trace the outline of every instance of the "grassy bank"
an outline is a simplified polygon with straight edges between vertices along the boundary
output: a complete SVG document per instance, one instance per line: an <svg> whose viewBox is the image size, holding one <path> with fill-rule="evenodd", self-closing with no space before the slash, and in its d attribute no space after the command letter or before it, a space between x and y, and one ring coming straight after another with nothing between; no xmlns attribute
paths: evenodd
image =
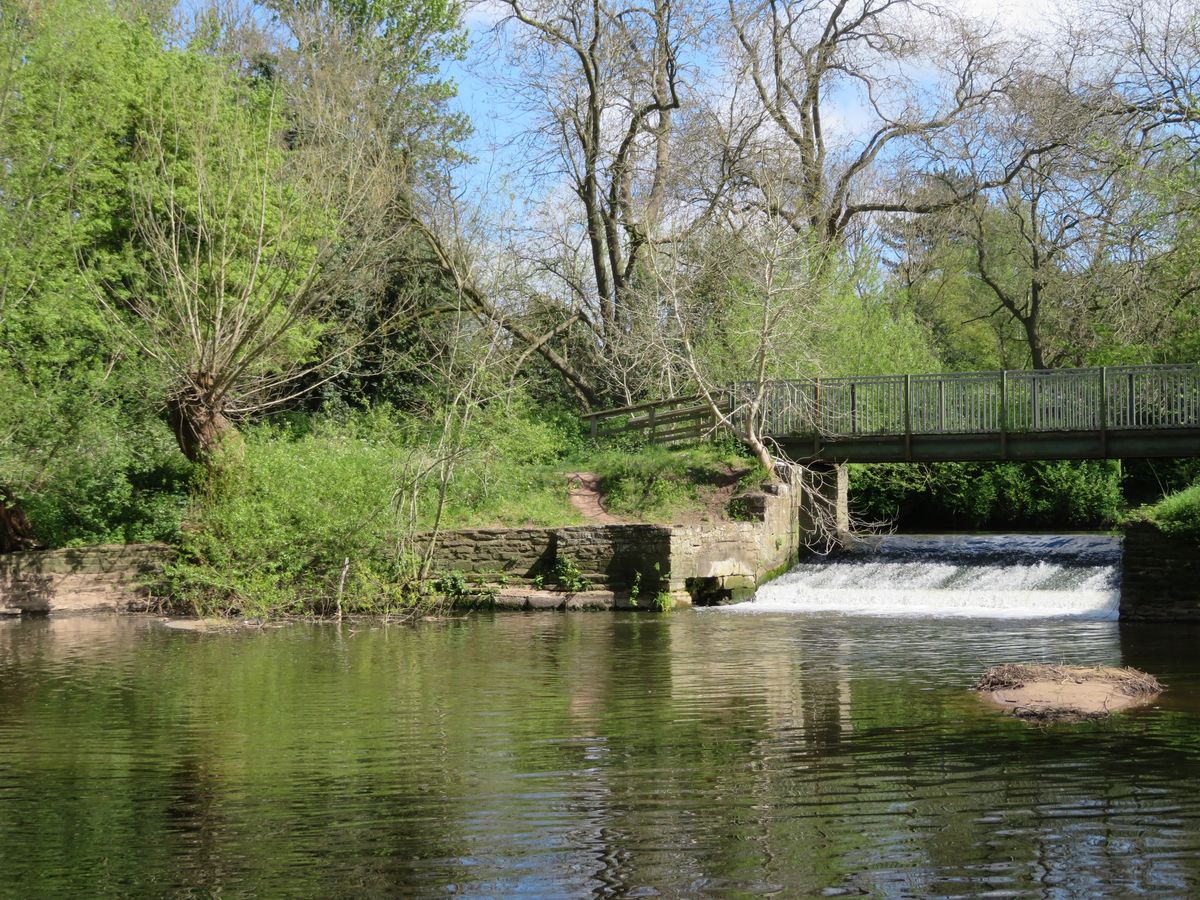
<svg viewBox="0 0 1200 900"><path fill-rule="evenodd" d="M1157 502L1137 508L1127 516L1126 521L1130 523L1145 523L1153 526L1165 534L1175 537L1190 538L1200 540L1200 481L1186 489L1169 495Z"/></svg>

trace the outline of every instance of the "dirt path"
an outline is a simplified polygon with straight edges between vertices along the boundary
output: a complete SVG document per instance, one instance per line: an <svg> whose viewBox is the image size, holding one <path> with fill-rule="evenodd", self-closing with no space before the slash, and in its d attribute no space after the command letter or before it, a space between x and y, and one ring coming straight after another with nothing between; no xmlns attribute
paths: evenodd
<svg viewBox="0 0 1200 900"><path fill-rule="evenodd" d="M569 501L589 521L599 524L619 524L622 520L609 514L601 505L600 479L597 474L585 472L567 473Z"/></svg>

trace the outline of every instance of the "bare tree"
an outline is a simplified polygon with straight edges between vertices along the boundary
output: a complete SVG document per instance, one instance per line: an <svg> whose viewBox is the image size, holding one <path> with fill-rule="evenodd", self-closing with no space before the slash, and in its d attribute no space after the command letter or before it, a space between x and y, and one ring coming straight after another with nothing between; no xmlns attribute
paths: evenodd
<svg viewBox="0 0 1200 900"><path fill-rule="evenodd" d="M736 430L766 471L774 474L779 457L764 435L765 399L769 380L801 377L814 363L808 354L815 325L815 309L821 293L817 271L820 251L811 240L796 233L785 220L778 218L739 226L731 233L720 228L694 233L689 240L654 254L655 290L669 317L669 326L661 330L657 351L673 360L699 390L717 422Z"/></svg>
<svg viewBox="0 0 1200 900"><path fill-rule="evenodd" d="M732 88L724 106L709 117L722 149L712 157L723 169L713 186L730 201L781 218L831 249L841 247L854 220L877 213L926 212L949 207L965 198L959 193L942 189L932 195L918 176L937 155L942 135L980 116L1005 95L1016 70L1016 48L946 9L908 0L728 0L728 20L733 39ZM836 124L838 100L855 108L864 120L853 127ZM999 160L988 181L999 185L1011 177L1012 162ZM893 177L880 178L879 164L885 163Z"/></svg>
<svg viewBox="0 0 1200 900"><path fill-rule="evenodd" d="M634 327L634 287L647 246L656 239L664 218L672 174L674 118L682 103L682 52L691 32L679 0L655 0L647 5L594 0L581 4L560 0L500 0L506 16L496 28L523 80L513 88L536 122L527 139L533 161L533 175L570 191L572 212L555 227L553 214L534 243L540 244L542 284L558 295L557 305L586 332L592 347L592 395L629 391L604 363L622 350L625 335Z"/></svg>
<svg viewBox="0 0 1200 900"><path fill-rule="evenodd" d="M1200 73L1195 62L1200 56L1200 9L1188 0L1107 0L1082 12L1078 29L1086 38L1094 69L1094 92L1099 97L1118 97L1121 111L1132 115L1131 122L1143 138L1153 135L1156 143L1185 139L1195 152L1200 152Z"/></svg>
<svg viewBox="0 0 1200 900"><path fill-rule="evenodd" d="M1102 341L1118 338L1127 344L1145 340L1162 322L1163 304L1151 298L1150 274L1159 269L1164 251L1156 221L1158 213L1145 167L1151 157L1145 131L1129 125L1143 115L1112 98L1112 84L1097 85L1085 33L1066 29L1029 71L1012 80L1003 98L978 119L946 130L940 168L926 180L943 184L944 193L974 198L935 215L918 229L928 235L939 231L942 243L969 246L967 270L991 303L977 318L997 320L997 336L1007 336L1006 320L1019 327L1033 368L1083 363ZM996 185L991 176L996 157L1014 161L1002 184ZM907 224L899 219L893 223L902 232Z"/></svg>

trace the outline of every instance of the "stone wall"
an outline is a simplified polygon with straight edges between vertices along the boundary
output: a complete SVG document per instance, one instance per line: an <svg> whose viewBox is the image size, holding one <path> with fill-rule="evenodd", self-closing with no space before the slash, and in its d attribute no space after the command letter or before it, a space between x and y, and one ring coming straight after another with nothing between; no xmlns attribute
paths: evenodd
<svg viewBox="0 0 1200 900"><path fill-rule="evenodd" d="M689 525L614 524L548 528L468 529L441 533L433 562L435 572L461 572L470 582L504 587L497 595L509 606L619 608L633 606L628 592L637 583L643 609L659 591L668 591L676 603L716 603L745 598L767 578L794 563L811 529L813 497L820 491L838 491L830 497L845 506L845 478L839 477L816 484L772 484L738 498L740 521ZM147 576L159 571L170 550L160 545L120 545L0 555L0 614L137 610L146 608L150 599L142 585ZM595 588L569 597L535 588L555 586L554 571L561 561L578 570Z"/></svg>
<svg viewBox="0 0 1200 900"><path fill-rule="evenodd" d="M473 583L553 586L556 566L563 560L579 570L594 586L614 593L627 593L636 582L643 598L667 590L677 603L712 603L745 598L765 578L795 561L807 535L805 493L801 485L773 484L739 498L738 509L743 521L689 525L602 525L555 528L477 529L446 532L440 537L434 560L434 570L461 572Z"/></svg>
<svg viewBox="0 0 1200 900"><path fill-rule="evenodd" d="M41 613L70 613L143 610L150 601L142 582L160 570L169 550L162 545L111 545L73 549L22 552L0 555L0 614Z"/></svg>
<svg viewBox="0 0 1200 900"><path fill-rule="evenodd" d="M798 485L770 484L761 491L739 498L739 507L746 520L715 525L674 526L671 530L670 589L674 595L685 591L695 602L718 603L745 599L771 574L794 563L808 533L802 527L802 488Z"/></svg>
<svg viewBox="0 0 1200 900"><path fill-rule="evenodd" d="M1121 584L1120 617L1125 620L1200 621L1200 540L1169 537L1150 525L1135 524L1128 527L1125 535Z"/></svg>
<svg viewBox="0 0 1200 900"><path fill-rule="evenodd" d="M559 560L567 560L597 586L618 590L628 588L637 572L653 572L656 565L663 569L667 565L670 543L670 528L652 525L600 525L555 528L471 529L444 532L439 536L432 567L437 571L458 571L477 583L550 583Z"/></svg>

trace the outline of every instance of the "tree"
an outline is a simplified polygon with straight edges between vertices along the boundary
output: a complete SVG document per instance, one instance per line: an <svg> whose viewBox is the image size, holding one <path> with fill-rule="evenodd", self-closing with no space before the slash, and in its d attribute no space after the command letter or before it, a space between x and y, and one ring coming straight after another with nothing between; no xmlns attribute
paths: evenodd
<svg viewBox="0 0 1200 900"><path fill-rule="evenodd" d="M37 494L69 489L64 474L95 458L111 468L111 444L145 439L147 416L121 403L124 393L140 394L147 375L123 347L110 342L107 326L80 275L79 258L116 275L129 267L121 252L129 233L124 141L138 112L142 89L160 61L152 34L90 0L56 0L50 3L0 3L0 398L0 551L32 545L37 524L22 510ZM106 471L102 477L120 478L120 471Z"/></svg>
<svg viewBox="0 0 1200 900"><path fill-rule="evenodd" d="M155 104L140 133L134 179L135 238L143 269L135 280L105 283L106 303L119 319L130 309L138 324L129 333L170 377L168 409L181 449L192 460L211 462L239 418L290 401L335 376L367 338L426 314L415 291L394 290L396 261L410 250L405 215L423 171L436 166L461 133L461 122L443 109L450 87L430 77L438 54L456 45L450 31L457 10L439 4L371 7L300 3L275 6L286 31L278 52L256 61L248 76L222 56L215 40L209 54L180 54L156 92ZM375 315L371 335L361 331L364 309ZM221 36L220 21L207 27Z"/></svg>
<svg viewBox="0 0 1200 900"><path fill-rule="evenodd" d="M979 119L1007 92L1017 67L1015 49L947 9L903 0L749 0L728 0L728 24L734 46L731 59L733 89L723 107L714 107L708 118L719 149L708 154L717 163L704 190L710 203L738 204L780 218L832 250L842 249L852 222L880 213L921 213L949 207L965 198L956 191L929 196L914 177L936 155L942 135ZM867 121L854 134L832 123L834 98L855 98ZM988 179L998 185L1010 178L1011 161L998 160ZM890 178L880 178L880 163L890 168ZM935 72L933 90L928 87L930 69Z"/></svg>
<svg viewBox="0 0 1200 900"><path fill-rule="evenodd" d="M893 234L923 235L928 276L944 284L962 274L968 281L948 303L968 312L959 323L990 322L999 345L999 362L1010 363L1005 346L1018 332L1034 369L1106 358L1137 359L1170 320L1170 271L1178 262L1177 242L1166 236L1174 216L1157 188L1156 159L1172 155L1157 135L1158 123L1114 92L1121 82L1106 63L1104 80L1098 80L1092 63L1081 63L1092 39L1086 32L1066 30L1029 70L1014 78L1004 96L978 120L949 130L942 146L941 167L926 178L945 193L972 198L918 222L898 216L891 223ZM996 157L1015 160L1002 184L995 184L991 176ZM912 259L900 264L913 275ZM934 260L952 267L927 266Z"/></svg>
<svg viewBox="0 0 1200 900"><path fill-rule="evenodd" d="M536 121L526 138L531 148L537 178L556 182L571 197L571 211L566 217L550 211L541 233L521 236L536 247L543 291L552 294L562 312L553 332L564 318L587 333L575 343L587 369L572 379L573 386L590 401L603 396L628 396L639 388L620 361L636 316L636 284L647 249L659 236L670 194L675 116L682 103L682 53L692 33L686 9L676 0L657 0L645 5L593 0L582 5L562 0L501 0L506 17L497 28L510 41L511 61L523 75L514 90ZM549 342L534 344L541 353Z"/></svg>

